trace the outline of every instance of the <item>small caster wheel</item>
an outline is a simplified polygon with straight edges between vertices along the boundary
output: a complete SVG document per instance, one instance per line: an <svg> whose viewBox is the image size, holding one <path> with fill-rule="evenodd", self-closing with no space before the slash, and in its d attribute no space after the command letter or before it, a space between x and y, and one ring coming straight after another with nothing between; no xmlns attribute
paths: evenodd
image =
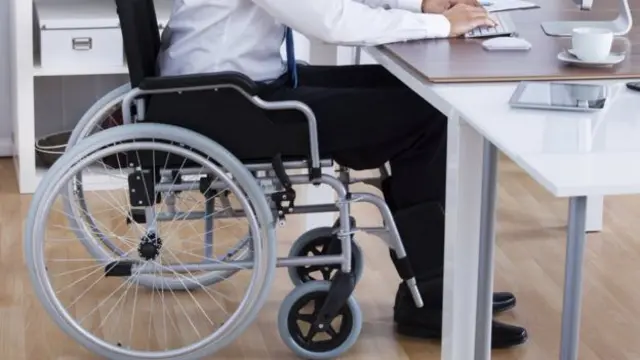
<svg viewBox="0 0 640 360"><path fill-rule="evenodd" d="M278 328L281 339L296 355L303 359L322 360L336 358L345 353L354 345L358 338L362 328L362 313L354 297L350 296L336 317L316 331L311 331L313 324L329 293L331 285L330 281L311 281L296 287L282 302L278 315Z"/></svg>
<svg viewBox="0 0 640 360"><path fill-rule="evenodd" d="M320 227L308 231L301 235L294 243L289 252L289 256L293 257L297 257L325 255L339 255L341 251L340 241L334 233L334 229L330 227ZM326 265L317 265L295 266L288 268L289 277L295 286L311 281L322 280L331 280L336 272L340 269L340 264L328 264ZM360 280L363 272L363 257L361 249L356 243L352 241L352 272L354 272L356 283ZM329 246L335 242L338 246ZM316 277L312 276L317 273Z"/></svg>

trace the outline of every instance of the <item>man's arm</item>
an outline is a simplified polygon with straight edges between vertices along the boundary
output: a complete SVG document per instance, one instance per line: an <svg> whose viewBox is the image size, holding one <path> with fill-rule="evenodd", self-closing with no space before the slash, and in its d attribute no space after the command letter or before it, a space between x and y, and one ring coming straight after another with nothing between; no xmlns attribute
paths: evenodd
<svg viewBox="0 0 640 360"><path fill-rule="evenodd" d="M381 7L372 7L368 5L376 2L381 4L382 0L365 0L369 4L350 0L252 0L258 5L279 21L302 33L319 39L328 43L358 45L376 45L393 42L426 38L439 38L449 36L451 26L448 19L444 16L439 14L426 14L393 8L388 10ZM390 3L398 4L406 0L386 0Z"/></svg>
<svg viewBox="0 0 640 360"><path fill-rule="evenodd" d="M422 0L352 0L355 1L360 2L366 5L374 8L381 7L387 9L400 9L420 13L422 12Z"/></svg>

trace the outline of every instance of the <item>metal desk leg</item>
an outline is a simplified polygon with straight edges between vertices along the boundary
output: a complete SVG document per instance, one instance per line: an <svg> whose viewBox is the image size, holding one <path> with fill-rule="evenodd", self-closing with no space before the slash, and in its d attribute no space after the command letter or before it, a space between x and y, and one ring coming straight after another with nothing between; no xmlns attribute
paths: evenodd
<svg viewBox="0 0 640 360"><path fill-rule="evenodd" d="M493 295L493 264L495 229L495 223L498 151L495 146L485 139L483 149L482 193L481 202L478 275L478 292L476 322L475 359L490 359L491 347L491 334Z"/></svg>
<svg viewBox="0 0 640 360"><path fill-rule="evenodd" d="M445 255L441 353L441 360L488 360L488 357L476 357L476 334L478 294L478 263L481 256L479 239L481 232L482 193L483 155L484 139L474 128L464 122L453 110L448 117L446 208L445 225Z"/></svg>
<svg viewBox="0 0 640 360"><path fill-rule="evenodd" d="M586 232L601 232L603 227L604 207L604 196L596 195L591 195L587 197L586 224Z"/></svg>
<svg viewBox="0 0 640 360"><path fill-rule="evenodd" d="M565 272L563 305L560 360L578 360L578 354L579 334L581 313L582 267L584 254L587 198L584 196L570 198L569 205L569 213L567 239Z"/></svg>

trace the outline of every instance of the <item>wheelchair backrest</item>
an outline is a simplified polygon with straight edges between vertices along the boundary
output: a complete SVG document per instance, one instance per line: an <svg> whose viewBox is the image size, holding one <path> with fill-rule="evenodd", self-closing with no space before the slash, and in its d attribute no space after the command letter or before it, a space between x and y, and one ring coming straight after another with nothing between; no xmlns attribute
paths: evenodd
<svg viewBox="0 0 640 360"><path fill-rule="evenodd" d="M144 78L153 77L157 75L156 64L161 42L159 28L153 0L115 0L122 33L125 55L127 59L130 80L132 88L136 88Z"/></svg>

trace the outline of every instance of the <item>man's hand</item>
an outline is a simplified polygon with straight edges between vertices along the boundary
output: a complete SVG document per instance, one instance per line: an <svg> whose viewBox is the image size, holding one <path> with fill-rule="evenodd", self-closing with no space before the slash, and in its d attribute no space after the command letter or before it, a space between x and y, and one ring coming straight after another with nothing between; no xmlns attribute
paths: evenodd
<svg viewBox="0 0 640 360"><path fill-rule="evenodd" d="M422 13L429 13L440 14L448 10L454 6L459 4L463 4L476 7L481 7L481 6L478 0L422 0Z"/></svg>
<svg viewBox="0 0 640 360"><path fill-rule="evenodd" d="M449 21L451 25L450 36L455 37L460 36L480 26L490 26L492 27L496 25L493 20L491 20L487 11L483 8L462 4L458 4L443 13L443 14Z"/></svg>

